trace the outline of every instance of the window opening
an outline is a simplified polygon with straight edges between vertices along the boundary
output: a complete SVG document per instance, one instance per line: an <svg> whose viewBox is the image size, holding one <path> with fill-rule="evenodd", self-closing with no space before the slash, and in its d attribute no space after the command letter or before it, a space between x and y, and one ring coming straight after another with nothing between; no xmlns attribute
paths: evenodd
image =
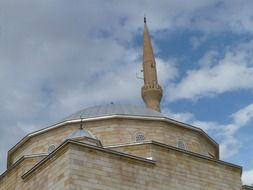
<svg viewBox="0 0 253 190"><path fill-rule="evenodd" d="M54 144L50 145L48 148L48 152L49 154L55 150L55 148L56 148Z"/></svg>
<svg viewBox="0 0 253 190"><path fill-rule="evenodd" d="M184 144L183 140L178 140L178 148L185 150L186 150L185 143Z"/></svg>
<svg viewBox="0 0 253 190"><path fill-rule="evenodd" d="M140 142L145 140L145 137L143 133L139 132L135 134L137 135L136 136L135 139L136 137L136 142Z"/></svg>

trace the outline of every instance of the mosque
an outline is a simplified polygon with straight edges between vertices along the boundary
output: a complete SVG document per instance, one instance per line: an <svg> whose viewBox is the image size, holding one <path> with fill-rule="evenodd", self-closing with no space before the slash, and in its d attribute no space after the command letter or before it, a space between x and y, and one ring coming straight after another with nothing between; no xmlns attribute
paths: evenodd
<svg viewBox="0 0 253 190"><path fill-rule="evenodd" d="M7 169L0 177L0 190L103 190L223 190L253 190L251 186L243 186L241 181L242 167L219 159L219 145L207 134L201 129L169 118L161 113L160 107L163 91L158 82L155 59L147 26L146 19L144 19L143 65L144 83L141 92L146 107L134 105L112 104L96 106L83 109L46 128L31 133L26 136L8 151Z"/></svg>

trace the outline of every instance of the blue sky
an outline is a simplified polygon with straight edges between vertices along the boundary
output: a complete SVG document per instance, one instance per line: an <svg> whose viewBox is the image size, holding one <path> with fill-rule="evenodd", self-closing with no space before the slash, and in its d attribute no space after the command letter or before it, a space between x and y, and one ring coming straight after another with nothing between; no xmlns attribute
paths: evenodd
<svg viewBox="0 0 253 190"><path fill-rule="evenodd" d="M220 144L221 159L244 167L243 178L243 184L253 184L253 127L253 20L253 1L249 0L169 0L158 0L122 1L110 0L106 1L92 0L40 0L36 1L0 0L0 140L5 143L0 143L0 172L5 171L6 153L18 140L28 133L43 127L53 124L68 115L78 110L89 106L113 102L118 103L128 103L144 105L140 96L141 80L136 79L136 74L141 75L143 16L146 15L155 53L158 70L158 78L164 89L164 95L162 103L163 113L167 116L202 128Z"/></svg>

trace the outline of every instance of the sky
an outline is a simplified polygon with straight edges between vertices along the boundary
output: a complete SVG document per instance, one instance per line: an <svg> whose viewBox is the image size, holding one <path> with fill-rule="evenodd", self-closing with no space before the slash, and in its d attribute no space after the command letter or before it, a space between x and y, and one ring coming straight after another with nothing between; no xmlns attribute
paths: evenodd
<svg viewBox="0 0 253 190"><path fill-rule="evenodd" d="M109 0L105 1L99 0L0 0L0 157L0 173L5 172L7 151L28 133L53 124L76 111L94 105L113 103L144 105L139 92L143 84L141 71L142 63L143 17L146 16L155 54L158 72L158 80L163 88L162 111L165 116L202 128L220 144L220 154L222 160L243 166L243 172L242 176L243 184L253 184L253 46L253 0L147 0Z"/></svg>

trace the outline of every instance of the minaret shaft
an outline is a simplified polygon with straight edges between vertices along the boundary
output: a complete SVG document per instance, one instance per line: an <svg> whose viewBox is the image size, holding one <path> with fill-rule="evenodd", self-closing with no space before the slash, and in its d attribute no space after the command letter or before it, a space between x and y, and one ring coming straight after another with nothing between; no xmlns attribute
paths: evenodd
<svg viewBox="0 0 253 190"><path fill-rule="evenodd" d="M144 84L152 84L157 83L157 78L156 65L154 56L151 41L149 35L148 29L146 23L144 25L144 30L143 55L143 62L144 80Z"/></svg>
<svg viewBox="0 0 253 190"><path fill-rule="evenodd" d="M142 97L147 107L155 110L160 112L160 103L162 96L162 89L160 85L158 83L157 77L156 64L152 47L151 41L148 30L146 22L146 18L144 18L144 32L143 53L143 63L144 81L144 85L142 88Z"/></svg>

